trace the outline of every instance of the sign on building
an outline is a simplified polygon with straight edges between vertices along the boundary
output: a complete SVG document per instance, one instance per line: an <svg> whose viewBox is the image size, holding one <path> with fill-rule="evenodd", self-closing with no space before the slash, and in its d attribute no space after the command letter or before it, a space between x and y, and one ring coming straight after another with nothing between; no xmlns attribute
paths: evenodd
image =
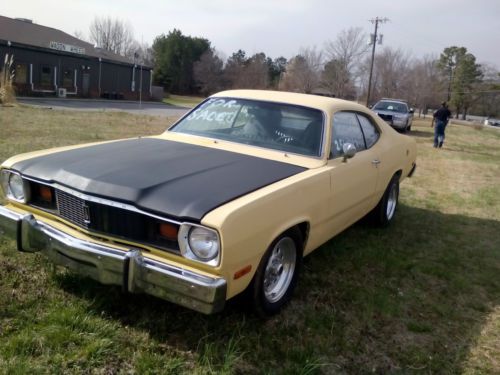
<svg viewBox="0 0 500 375"><path fill-rule="evenodd" d="M85 48L80 47L62 43L53 41L52 40L48 46L52 49L68 52L80 54L85 54Z"/></svg>

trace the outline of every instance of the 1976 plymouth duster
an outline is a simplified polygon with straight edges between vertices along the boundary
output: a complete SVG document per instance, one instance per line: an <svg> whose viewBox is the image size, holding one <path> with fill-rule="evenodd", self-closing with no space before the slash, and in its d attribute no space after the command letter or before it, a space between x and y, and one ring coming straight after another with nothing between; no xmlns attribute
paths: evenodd
<svg viewBox="0 0 500 375"><path fill-rule="evenodd" d="M218 93L204 101L161 135L39 151L12 157L1 165L1 185L8 204L0 207L0 232L15 239L19 250L26 252L41 251L53 262L106 284L121 285L125 291L150 294L204 313L220 312L227 300L246 290L259 314L274 314L290 299L298 277L303 257L370 212L379 224L386 225L393 219L398 201L399 183L415 170L416 146L414 140L398 133L367 108L352 102L303 94L263 91L236 90Z"/></svg>

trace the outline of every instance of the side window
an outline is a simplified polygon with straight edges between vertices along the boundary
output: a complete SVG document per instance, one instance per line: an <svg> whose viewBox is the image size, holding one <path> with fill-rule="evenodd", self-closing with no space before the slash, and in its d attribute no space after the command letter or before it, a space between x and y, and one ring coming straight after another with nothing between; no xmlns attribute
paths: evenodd
<svg viewBox="0 0 500 375"><path fill-rule="evenodd" d="M358 152L366 149L363 134L355 113L349 112L338 112L334 115L332 127L332 137L331 154L333 158L343 155L343 145L346 143L353 143Z"/></svg>
<svg viewBox="0 0 500 375"><path fill-rule="evenodd" d="M377 141L379 137L379 132L375 125L373 124L372 120L365 116L366 115L360 114L358 112L357 116L360 124L363 131L366 143L366 147L369 148L373 146Z"/></svg>

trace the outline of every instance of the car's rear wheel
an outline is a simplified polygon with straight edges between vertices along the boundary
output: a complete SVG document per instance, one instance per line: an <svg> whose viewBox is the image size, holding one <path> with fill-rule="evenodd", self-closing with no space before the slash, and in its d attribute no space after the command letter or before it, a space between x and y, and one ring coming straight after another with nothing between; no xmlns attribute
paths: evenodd
<svg viewBox="0 0 500 375"><path fill-rule="evenodd" d="M387 226L394 218L398 204L399 192L399 175L397 174L392 177L379 203L374 209L371 214L375 224L382 226Z"/></svg>
<svg viewBox="0 0 500 375"><path fill-rule="evenodd" d="M280 311L283 306L290 300L296 285L302 262L302 237L300 231L296 228L292 228L281 235L272 243L262 258L251 285L251 295L253 306L258 315L263 316L267 316L272 315Z"/></svg>

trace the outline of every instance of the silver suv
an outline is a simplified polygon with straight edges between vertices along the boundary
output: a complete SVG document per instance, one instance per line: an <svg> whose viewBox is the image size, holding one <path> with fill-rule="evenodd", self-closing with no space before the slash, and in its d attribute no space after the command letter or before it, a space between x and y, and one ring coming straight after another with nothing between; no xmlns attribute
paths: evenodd
<svg viewBox="0 0 500 375"><path fill-rule="evenodd" d="M397 130L405 132L411 130L412 123L414 110L408 106L407 102L402 100L396 99L388 99L384 98L377 102L372 108L372 110L393 127Z"/></svg>

